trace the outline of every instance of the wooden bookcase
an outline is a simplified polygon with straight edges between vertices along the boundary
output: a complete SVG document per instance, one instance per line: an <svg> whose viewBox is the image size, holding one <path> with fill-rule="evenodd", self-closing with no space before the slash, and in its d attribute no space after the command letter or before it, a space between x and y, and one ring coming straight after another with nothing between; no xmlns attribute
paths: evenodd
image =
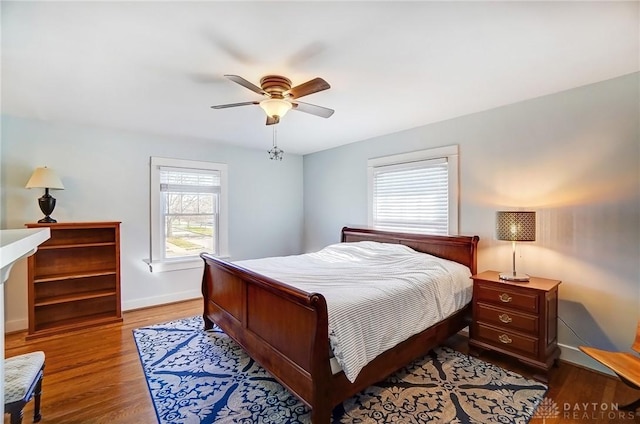
<svg viewBox="0 0 640 424"><path fill-rule="evenodd" d="M28 258L28 302L29 322L28 337L37 337L102 324L122 321L120 287L120 239L119 232L120 222L88 222L84 223L41 223L25 224L29 228L50 227L51 238L40 245L36 253Z"/></svg>

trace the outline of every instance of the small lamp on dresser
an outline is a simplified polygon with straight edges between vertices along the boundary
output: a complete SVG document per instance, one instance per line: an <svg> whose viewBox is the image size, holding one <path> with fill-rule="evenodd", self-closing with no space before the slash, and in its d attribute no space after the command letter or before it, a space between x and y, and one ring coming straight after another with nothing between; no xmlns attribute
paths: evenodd
<svg viewBox="0 0 640 424"><path fill-rule="evenodd" d="M64 187L60 179L52 169L45 167L38 167L33 173L26 185L25 188L45 188L45 194L38 199L39 206L45 217L37 222L42 223L56 223L57 221L49 216L52 214L56 204L56 199L49 194L49 189L63 190Z"/></svg>
<svg viewBox="0 0 640 424"><path fill-rule="evenodd" d="M512 241L512 272L508 273L500 273L499 278L503 280L519 282L528 282L530 278L525 274L519 274L516 270L516 241L535 241L536 235L536 225L535 212L507 211L498 211L496 214L496 239L501 240Z"/></svg>

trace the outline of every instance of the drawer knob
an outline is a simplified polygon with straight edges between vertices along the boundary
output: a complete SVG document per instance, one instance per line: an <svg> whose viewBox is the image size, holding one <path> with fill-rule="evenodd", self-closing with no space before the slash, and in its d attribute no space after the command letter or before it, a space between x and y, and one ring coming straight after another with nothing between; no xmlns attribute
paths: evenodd
<svg viewBox="0 0 640 424"><path fill-rule="evenodd" d="M503 313L504 314L499 315L499 320L504 323L508 323L507 324L512 322L512 318L508 315Z"/></svg>
<svg viewBox="0 0 640 424"><path fill-rule="evenodd" d="M511 296L510 296L506 293L502 293L499 297L500 300L505 303L511 302L512 298Z"/></svg>
<svg viewBox="0 0 640 424"><path fill-rule="evenodd" d="M512 343L513 340L507 335L505 334L503 334L499 336L499 341L505 344L508 344Z"/></svg>

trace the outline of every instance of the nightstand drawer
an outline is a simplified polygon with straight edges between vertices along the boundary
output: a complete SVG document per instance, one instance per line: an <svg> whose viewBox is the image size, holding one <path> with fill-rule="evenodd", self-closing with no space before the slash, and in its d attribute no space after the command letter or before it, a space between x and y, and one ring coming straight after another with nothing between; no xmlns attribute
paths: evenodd
<svg viewBox="0 0 640 424"><path fill-rule="evenodd" d="M490 305L482 303L476 303L476 319L480 322L486 322L501 328L521 331L536 335L538 334L538 317L515 312L508 309L494 307Z"/></svg>
<svg viewBox="0 0 640 424"><path fill-rule="evenodd" d="M503 288L493 284L484 284L478 281L476 289L477 301L482 301L527 312L534 313L538 313L538 297L535 293L531 294L521 291L516 291L507 287Z"/></svg>
<svg viewBox="0 0 640 424"><path fill-rule="evenodd" d="M518 351L529 356L537 356L538 350L538 338L529 337L482 324L478 322L477 327L477 338L493 345L494 346L511 351Z"/></svg>

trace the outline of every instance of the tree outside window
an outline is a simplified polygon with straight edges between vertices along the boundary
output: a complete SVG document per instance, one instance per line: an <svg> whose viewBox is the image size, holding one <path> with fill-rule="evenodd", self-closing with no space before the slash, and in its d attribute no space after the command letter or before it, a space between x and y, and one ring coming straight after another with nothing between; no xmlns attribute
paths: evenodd
<svg viewBox="0 0 640 424"><path fill-rule="evenodd" d="M213 254L217 253L219 197L220 193L219 176L218 171L198 171L173 169L169 168L160 170L161 191L163 204L164 226L164 252L165 258L172 258L197 255L204 251Z"/></svg>

